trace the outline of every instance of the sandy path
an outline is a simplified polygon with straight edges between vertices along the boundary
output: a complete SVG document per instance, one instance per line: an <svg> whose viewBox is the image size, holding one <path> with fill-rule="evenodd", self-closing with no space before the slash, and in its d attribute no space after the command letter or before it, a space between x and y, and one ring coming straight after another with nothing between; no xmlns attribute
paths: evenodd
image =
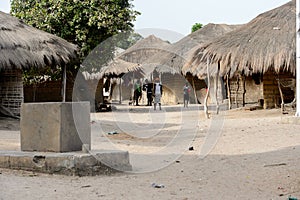
<svg viewBox="0 0 300 200"><path fill-rule="evenodd" d="M253 111L235 110L226 112L221 128L222 132L211 152L204 159L200 159L199 154L207 135L211 133L213 120L205 120L202 113L192 109L188 111L175 110L166 112L145 114L139 111L132 112L131 119L122 118L117 119L122 125L114 123L115 118L112 113L102 113L92 114L92 133L93 137L92 148L97 149L114 147L115 148L129 150L130 155L143 155L144 162L148 164L152 154L158 156L157 162L150 162L153 170L157 166L157 171L145 173L122 173L111 176L81 177L70 177L58 175L50 175L0 169L0 199L125 199L286 199L289 195L300 198L300 140L299 125L281 124L281 117L287 117L281 115L278 110L259 110ZM3 146L10 138L11 143L17 143L19 137L18 132L10 131L0 131L0 148L16 148L11 145ZM154 123L139 134L136 130L141 130L139 126L145 127L149 122ZM152 188L151 183L163 184L165 188ZM174 138L179 140L163 152L164 147L173 142ZM114 129L120 134L112 135L106 134ZM129 123L130 119L139 125L135 127ZM178 135L178 128L184 124L184 128ZM144 165L138 165L134 170L143 169ZM193 146L195 151L188 151L188 146ZM125 134L124 130L134 132L131 134ZM153 137L146 137L146 134L153 134ZM176 145L181 148L176 152ZM163 113L165 121L160 118ZM192 137L191 143L186 144ZM175 151L176 157L172 156Z"/></svg>

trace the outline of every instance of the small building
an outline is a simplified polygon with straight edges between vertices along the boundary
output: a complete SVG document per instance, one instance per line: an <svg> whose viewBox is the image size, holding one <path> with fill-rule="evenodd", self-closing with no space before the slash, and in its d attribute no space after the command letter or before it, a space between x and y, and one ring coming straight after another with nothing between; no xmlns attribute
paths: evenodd
<svg viewBox="0 0 300 200"><path fill-rule="evenodd" d="M55 67L60 66L64 69L69 63L77 61L77 46L67 42L67 41L56 36L37 29L30 26L15 17L0 11L0 89L0 113L10 116L20 116L20 107L24 99L22 76L22 69L34 68L38 69L46 67Z"/></svg>
<svg viewBox="0 0 300 200"><path fill-rule="evenodd" d="M207 76L207 71L211 74L219 76L225 81L227 90L227 96L231 103L243 106L248 103L262 103L264 108L272 108L284 103L293 101L295 88L296 58L296 43L295 38L296 32L295 28L296 18L296 1L293 0L283 5L259 15L248 23L228 33L200 46L194 51L193 56L188 63L191 69L199 76ZM207 68L207 61L208 63L208 71Z"/></svg>

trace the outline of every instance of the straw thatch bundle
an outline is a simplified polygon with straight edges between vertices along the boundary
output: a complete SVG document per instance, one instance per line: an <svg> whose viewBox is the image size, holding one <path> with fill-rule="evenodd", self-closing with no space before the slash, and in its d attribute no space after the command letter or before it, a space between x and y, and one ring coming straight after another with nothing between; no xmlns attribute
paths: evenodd
<svg viewBox="0 0 300 200"><path fill-rule="evenodd" d="M70 62L72 60L77 59L77 47L74 45L69 43L65 40L53 35L37 29L25 24L25 23L18 19L5 13L0 11L0 69L25 68L35 67L39 68L48 66L52 66L63 65Z"/></svg>
<svg viewBox="0 0 300 200"><path fill-rule="evenodd" d="M151 57L158 52L162 51L168 48L170 45L169 43L158 38L153 35L151 35L139 41L138 42L123 52L117 57L128 62L143 64L147 59Z"/></svg>
<svg viewBox="0 0 300 200"><path fill-rule="evenodd" d="M293 0L284 5L266 12L259 15L248 23L239 28L203 45L196 50L193 57L187 65L191 67L193 72L198 74L204 73L206 67L205 63L208 57L211 63L215 63L212 67L211 71L216 71L219 61L220 65L220 75L222 76L230 71L232 76L235 71L237 71L249 76L253 73L264 73L272 67L277 73L281 70L290 72L295 74L295 52L296 48L295 37L296 34L295 27L296 14L295 9L295 0Z"/></svg>
<svg viewBox="0 0 300 200"><path fill-rule="evenodd" d="M158 65L167 67L172 68L179 73L181 73L182 68L187 59L190 55L190 50L196 46L224 34L237 28L239 26L237 25L215 24L211 23L198 30L194 32L183 38L177 42L171 45L165 50L156 54L152 57L148 59L148 63L158 63Z"/></svg>
<svg viewBox="0 0 300 200"><path fill-rule="evenodd" d="M105 77L112 78L120 77L127 73L134 72L135 72L138 74L143 74L143 72L142 68L140 64L127 62L121 59L116 58L106 66L102 67L99 72L91 74L90 74L87 72L83 72L85 79L96 79L100 80L100 79Z"/></svg>

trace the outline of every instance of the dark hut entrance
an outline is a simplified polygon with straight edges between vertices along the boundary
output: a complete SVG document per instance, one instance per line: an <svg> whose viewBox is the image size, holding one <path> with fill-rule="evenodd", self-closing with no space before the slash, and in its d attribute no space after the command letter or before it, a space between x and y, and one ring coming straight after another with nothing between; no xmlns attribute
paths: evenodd
<svg viewBox="0 0 300 200"><path fill-rule="evenodd" d="M5 115L12 116L20 116L20 110L21 104L23 101L23 97L24 97L23 93L22 72L20 69L13 69L11 70L1 70L0 73L0 113Z"/></svg>

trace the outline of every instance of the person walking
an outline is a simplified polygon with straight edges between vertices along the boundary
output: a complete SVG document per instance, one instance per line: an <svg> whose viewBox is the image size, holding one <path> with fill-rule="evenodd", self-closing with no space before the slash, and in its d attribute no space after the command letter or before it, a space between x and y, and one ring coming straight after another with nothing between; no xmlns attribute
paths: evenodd
<svg viewBox="0 0 300 200"><path fill-rule="evenodd" d="M134 97L136 107L137 106L139 106L139 100L140 100L142 96L142 92L141 83L139 79L135 84Z"/></svg>
<svg viewBox="0 0 300 200"><path fill-rule="evenodd" d="M155 79L154 88L154 93L155 97L154 102L154 109L155 111L158 103L159 106L160 111L161 109L161 101L162 93L163 91L162 86L158 77Z"/></svg>
<svg viewBox="0 0 300 200"><path fill-rule="evenodd" d="M187 81L183 88L184 102L184 107L188 107L189 99L190 88L188 83Z"/></svg>
<svg viewBox="0 0 300 200"><path fill-rule="evenodd" d="M145 90L147 94L147 106L152 106L153 96L152 98L153 92L152 94L153 87L153 83L149 82L146 78L145 82L145 86L143 87Z"/></svg>

